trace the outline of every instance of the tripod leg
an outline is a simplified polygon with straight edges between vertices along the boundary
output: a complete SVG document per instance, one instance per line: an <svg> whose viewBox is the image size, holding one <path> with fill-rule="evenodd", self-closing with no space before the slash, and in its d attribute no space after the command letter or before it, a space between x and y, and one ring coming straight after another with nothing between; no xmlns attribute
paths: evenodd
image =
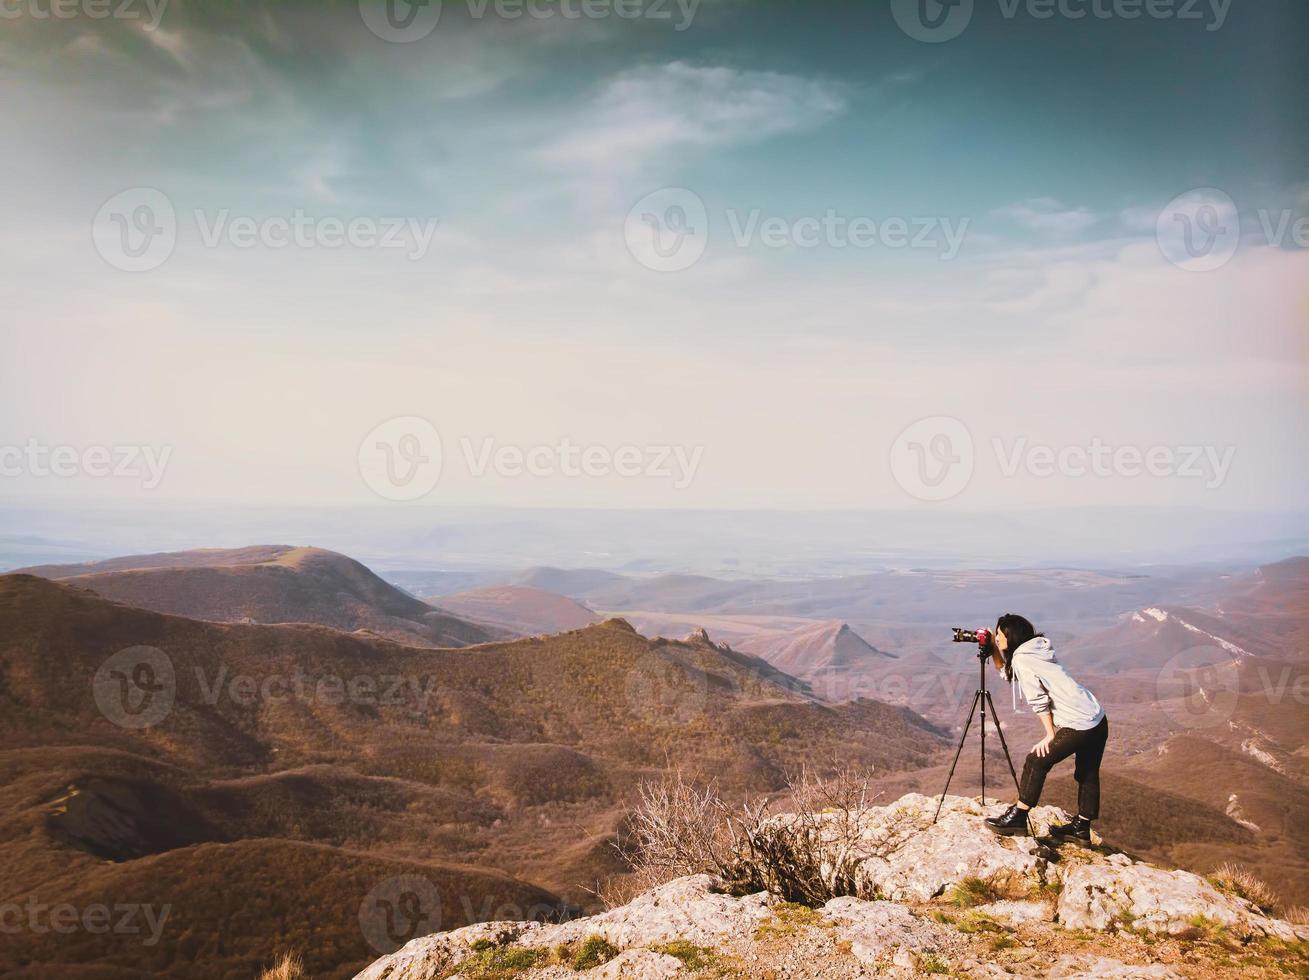
<svg viewBox="0 0 1309 980"><path fill-rule="evenodd" d="M995 724L1014 783L1016 790L1020 789L1017 776L995 708L989 692L986 692L986 700L990 705L992 718Z"/></svg>
<svg viewBox="0 0 1309 980"><path fill-rule="evenodd" d="M937 820L943 804L945 794L946 795L970 727L972 718L982 693L977 691L970 705L965 725L943 790L933 820L933 825Z"/></svg>

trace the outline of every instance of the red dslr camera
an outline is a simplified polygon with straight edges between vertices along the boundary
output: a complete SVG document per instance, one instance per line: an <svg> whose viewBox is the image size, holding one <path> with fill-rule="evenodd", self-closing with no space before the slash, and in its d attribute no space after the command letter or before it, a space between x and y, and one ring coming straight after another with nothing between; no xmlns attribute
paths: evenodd
<svg viewBox="0 0 1309 980"><path fill-rule="evenodd" d="M992 640L992 632L986 628L980 628L972 630L961 628L953 628L953 642L975 642L982 648L988 647Z"/></svg>

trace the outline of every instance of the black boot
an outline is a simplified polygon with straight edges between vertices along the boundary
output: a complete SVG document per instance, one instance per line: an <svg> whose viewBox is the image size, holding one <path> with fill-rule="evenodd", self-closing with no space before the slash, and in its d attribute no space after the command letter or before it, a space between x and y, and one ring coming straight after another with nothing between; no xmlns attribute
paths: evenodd
<svg viewBox="0 0 1309 980"><path fill-rule="evenodd" d="M1025 836L1029 835L1028 816L1028 811L1015 804L1010 806L1005 812L998 817L987 818L985 822L988 827L997 834L1011 836Z"/></svg>
<svg viewBox="0 0 1309 980"><path fill-rule="evenodd" d="M1066 824L1050 826L1049 835L1056 840L1076 840L1090 845L1091 822L1078 815L1073 820Z"/></svg>

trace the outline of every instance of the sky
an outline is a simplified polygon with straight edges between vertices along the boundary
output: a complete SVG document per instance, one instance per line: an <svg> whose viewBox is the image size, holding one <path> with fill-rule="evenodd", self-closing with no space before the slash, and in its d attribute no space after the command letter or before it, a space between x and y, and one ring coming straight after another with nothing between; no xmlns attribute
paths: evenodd
<svg viewBox="0 0 1309 980"><path fill-rule="evenodd" d="M71 0L53 17L49 0L0 2L0 148L7 176L0 188L0 501L277 503L307 505L986 510L1117 505L1262 510L1303 508L1309 475L1309 53L1309 8L1297 0L1138 4L1128 0L800 3L634 0L517 4L511 0L318 4Z"/></svg>

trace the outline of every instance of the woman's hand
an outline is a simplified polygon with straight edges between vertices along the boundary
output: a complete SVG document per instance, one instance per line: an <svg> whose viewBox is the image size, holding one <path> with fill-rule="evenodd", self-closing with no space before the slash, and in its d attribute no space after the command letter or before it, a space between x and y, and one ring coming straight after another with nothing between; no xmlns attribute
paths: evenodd
<svg viewBox="0 0 1309 980"><path fill-rule="evenodd" d="M1033 747L1033 752L1040 757L1046 756L1050 750L1051 745L1055 737L1057 730L1054 724L1052 711L1046 711L1038 715L1045 731L1045 737Z"/></svg>

